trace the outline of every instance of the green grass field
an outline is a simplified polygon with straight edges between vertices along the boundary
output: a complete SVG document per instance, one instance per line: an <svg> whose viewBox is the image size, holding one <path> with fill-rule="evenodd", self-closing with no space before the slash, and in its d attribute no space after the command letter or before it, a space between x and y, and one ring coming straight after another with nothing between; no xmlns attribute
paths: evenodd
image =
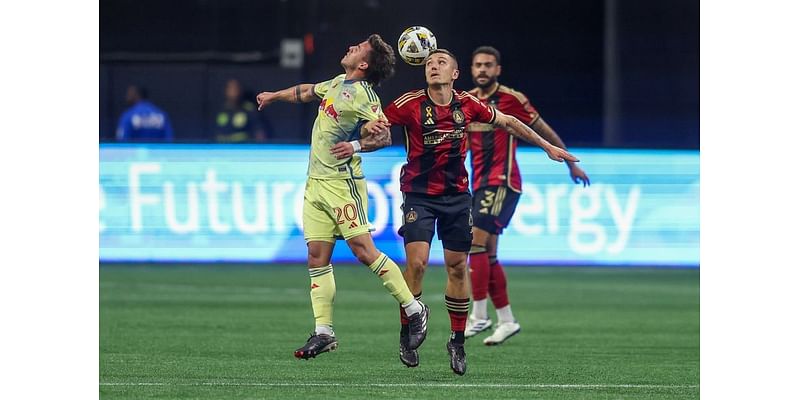
<svg viewBox="0 0 800 400"><path fill-rule="evenodd" d="M100 395L102 399L319 399L342 398L381 399L509 399L513 398L574 399L668 399L699 398L700 343L699 270L678 269L584 268L506 268L513 311L522 325L522 332L501 346L488 347L480 343L485 334L467 341L468 371L464 377L451 372L445 347L450 324L443 302L445 275L442 267L430 267L426 275L423 300L432 307L429 334L420 351L421 366L409 370L398 361L398 306L366 267L336 265L337 293L334 319L339 349L305 362L294 358L293 350L303 344L314 327L308 292L309 279L304 266L100 266Z"/></svg>

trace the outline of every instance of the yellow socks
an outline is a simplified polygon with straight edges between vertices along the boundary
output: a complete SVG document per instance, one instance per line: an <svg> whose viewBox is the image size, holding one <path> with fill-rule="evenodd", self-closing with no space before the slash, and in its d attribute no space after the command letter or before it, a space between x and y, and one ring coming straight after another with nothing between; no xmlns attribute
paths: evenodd
<svg viewBox="0 0 800 400"><path fill-rule="evenodd" d="M381 255L368 267L383 281L383 285L402 306L407 306L415 300L406 284L402 273L396 263L383 253L379 254Z"/></svg>
<svg viewBox="0 0 800 400"><path fill-rule="evenodd" d="M333 271L333 266L330 264L325 266L309 269L309 274L311 278L311 287L310 294L315 321L317 327L332 327L333 304L336 290L336 286Z"/></svg>

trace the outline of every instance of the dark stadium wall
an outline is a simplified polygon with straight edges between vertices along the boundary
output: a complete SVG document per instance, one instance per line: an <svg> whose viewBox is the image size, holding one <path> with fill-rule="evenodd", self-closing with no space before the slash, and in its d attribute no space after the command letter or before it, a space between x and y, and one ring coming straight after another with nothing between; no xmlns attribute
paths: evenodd
<svg viewBox="0 0 800 400"><path fill-rule="evenodd" d="M570 146L603 146L609 143L604 127L604 49L608 3L615 4L618 108L619 122L613 143L618 147L699 148L699 3L695 0L644 2L632 0L498 1L431 1L411 6L403 2L380 0L323 1L319 0L267 1L178 0L169 2L153 0L116 0L100 4L101 116L101 139L113 139L113 124L121 111L124 86L134 82L150 83L151 98L172 115L178 140L196 140L209 136L211 116L221 101L221 83L228 76L241 78L251 90L280 89L301 81L312 82L326 79L341 72L338 62L348 47L376 31L393 45L404 28L415 24L429 27L436 35L440 46L452 50L459 58L462 74L455 86L461 90L472 87L469 71L470 53L477 45L495 45L503 54L501 82L525 93ZM279 105L267 112L282 141L305 142L313 119L315 105ZM307 55L303 69L281 69L277 64L281 38L302 38L307 32L313 34L314 53ZM407 90L424 87L423 69L399 63L396 76L377 89L385 104ZM237 63L224 56L239 52L258 52L258 62ZM166 60L187 54L200 58L194 62L173 63ZM143 55L157 61L143 62Z"/></svg>

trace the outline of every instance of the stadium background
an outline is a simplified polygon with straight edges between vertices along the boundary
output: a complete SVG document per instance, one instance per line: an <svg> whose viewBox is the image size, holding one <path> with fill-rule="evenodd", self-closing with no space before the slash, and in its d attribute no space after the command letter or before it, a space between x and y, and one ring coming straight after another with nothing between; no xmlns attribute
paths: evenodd
<svg viewBox="0 0 800 400"><path fill-rule="evenodd" d="M100 143L100 393L102 398L253 397L307 398L317 387L335 391L333 397L510 397L695 398L699 396L699 10L698 1L643 2L630 0L531 2L433 1L414 3L375 0L330 1L115 0L100 3L99 139ZM396 360L396 318L391 300L359 267L347 266L347 249L338 245L337 331L348 343L338 354L298 367L288 355L309 328L310 316L302 260L306 254L298 226L288 217L278 225L272 178L278 175L287 186L283 208L295 212L291 198L302 184L307 141L317 105L278 104L262 113L272 127L265 145L210 145L213 116L222 101L223 84L230 78L240 79L251 93L326 79L341 72L338 63L347 46L376 31L393 45L401 30L410 25L425 25L435 33L440 46L454 51L461 64L460 90L472 87L467 66L474 46L492 44L503 53L501 82L524 92L580 159L593 184L587 190L571 184L564 165L548 165L540 150L522 148L529 207L517 217L520 228L501 240L500 259L506 255L511 264L538 268L509 268L509 294L526 333L492 353L474 343L468 349L472 369L464 381L455 381L441 360L445 320L432 322L431 345L420 354L432 367L405 372ZM124 109L124 89L133 82L148 87L152 101L170 114L179 144L113 144L115 124ZM243 199L258 197L258 183L266 186L268 232L236 230L234 185L239 182ZM401 146L366 156L365 173L384 189L403 158ZM422 70L398 63L397 75L377 90L384 104L405 91L424 86ZM603 230L604 247L593 253L574 251L570 232L582 217L592 225L576 240L596 244ZM302 45L302 66L282 68L284 40ZM432 267L425 288L434 307L444 281L442 268ZM400 262L403 254L389 222L377 241ZM212 217L208 193L201 186L210 179L228 185ZM617 220L631 221L625 248L620 251ZM377 381L341 368L357 364L381 376ZM134 208L132 173L138 173L137 189L149 199ZM199 209L196 224L192 226L192 185ZM388 222L394 218L392 195L386 188ZM257 205L241 211L252 224ZM552 218L546 209L555 203L561 212ZM370 219L376 217L376 202L371 193ZM169 221L182 223L186 232L172 230ZM287 232L276 249L275 232ZM635 197L637 214L626 215ZM440 251L434 246L432 261L436 265ZM557 265L589 266L593 268L562 268Z"/></svg>

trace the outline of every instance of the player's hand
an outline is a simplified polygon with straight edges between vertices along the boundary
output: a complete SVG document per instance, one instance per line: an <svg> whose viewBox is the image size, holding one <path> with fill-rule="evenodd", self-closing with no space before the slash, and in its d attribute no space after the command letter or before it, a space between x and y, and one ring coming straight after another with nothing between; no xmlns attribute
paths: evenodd
<svg viewBox="0 0 800 400"><path fill-rule="evenodd" d="M345 159L351 157L355 153L354 150L353 145L348 142L340 142L331 147L330 152L333 155L338 159Z"/></svg>
<svg viewBox="0 0 800 400"><path fill-rule="evenodd" d="M362 127L361 131L361 135L364 136L372 135L376 135L391 127L391 124L387 120L383 119L379 119L377 120L369 121Z"/></svg>
<svg viewBox="0 0 800 400"><path fill-rule="evenodd" d="M549 145L545 147L544 146L544 150L547 154L549 158L555 161L561 162L565 161L578 162L580 161L573 155L565 150L553 145Z"/></svg>
<svg viewBox="0 0 800 400"><path fill-rule="evenodd" d="M570 166L570 176L573 181L577 184L582 183L584 187L589 186L590 182L589 178L583 170L576 165L572 164Z"/></svg>
<svg viewBox="0 0 800 400"><path fill-rule="evenodd" d="M259 111L271 103L275 100L275 93L273 92L262 92L257 95L256 98L257 103Z"/></svg>

